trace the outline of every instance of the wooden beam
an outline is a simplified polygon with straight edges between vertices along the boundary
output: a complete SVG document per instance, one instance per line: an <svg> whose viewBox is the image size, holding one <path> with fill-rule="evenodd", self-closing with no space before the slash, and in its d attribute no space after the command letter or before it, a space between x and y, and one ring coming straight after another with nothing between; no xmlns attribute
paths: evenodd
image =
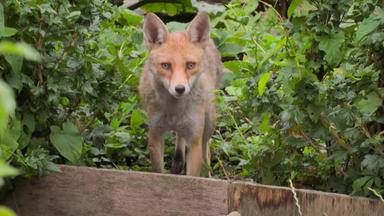
<svg viewBox="0 0 384 216"><path fill-rule="evenodd" d="M240 182L234 182L229 185L229 211L239 211L242 216L251 216L256 215L271 216L275 215L294 216L298 216L299 214L292 192L290 188ZM356 197L332 193L328 193L310 190L296 189L297 196L302 213L303 216L331 216L335 215L361 216L365 215L376 216L380 216L384 215L384 203L376 200L366 198Z"/></svg>
<svg viewBox="0 0 384 216"><path fill-rule="evenodd" d="M62 173L57 173L38 179L17 181L14 193L9 196L6 203L14 209L18 216L53 216L57 215L80 216L100 216L104 215L119 216L133 215L137 216L142 215L210 215L215 216L227 214L227 182L223 181L160 174L109 170L81 167L61 166Z"/></svg>
<svg viewBox="0 0 384 216"><path fill-rule="evenodd" d="M32 179L18 179L15 183L15 190L1 202L15 210L19 216L82 215L110 215L117 216L133 215L137 216L146 215L210 215L214 216L225 215L233 211L238 211L242 216L255 215L268 216L277 215L299 216L291 188L270 186L243 182L162 174L100 169L84 167L61 166L62 173L55 173L45 177ZM296 191L302 215L321 216L341 215L356 216L366 215L375 216L384 215L384 204L378 200L307 190L298 189Z"/></svg>

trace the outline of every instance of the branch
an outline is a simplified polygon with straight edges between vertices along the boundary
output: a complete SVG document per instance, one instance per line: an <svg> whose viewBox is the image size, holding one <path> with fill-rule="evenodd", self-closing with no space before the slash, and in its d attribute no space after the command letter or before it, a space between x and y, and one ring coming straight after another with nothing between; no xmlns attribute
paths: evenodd
<svg viewBox="0 0 384 216"><path fill-rule="evenodd" d="M321 113L320 116L320 120L324 127L328 128L331 135L335 140L338 145L347 150L349 150L352 148L351 145L346 142L345 141L339 134L337 131L337 130L334 125L333 126L327 117L326 117L324 113Z"/></svg>
<svg viewBox="0 0 384 216"><path fill-rule="evenodd" d="M123 4L127 6L129 7L126 7L131 10L134 10L144 5L154 3L170 3L177 4L181 4L183 3L179 0L141 0L143 1L139 1L135 3L128 6L129 5L126 5L126 3Z"/></svg>

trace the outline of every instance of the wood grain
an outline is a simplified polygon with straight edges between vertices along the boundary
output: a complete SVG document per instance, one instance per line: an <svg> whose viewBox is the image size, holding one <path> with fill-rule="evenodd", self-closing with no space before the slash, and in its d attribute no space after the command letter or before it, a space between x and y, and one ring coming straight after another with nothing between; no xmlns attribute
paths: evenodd
<svg viewBox="0 0 384 216"><path fill-rule="evenodd" d="M235 210L243 216L259 215L264 216L293 216L299 215L292 192L290 188L270 186L236 181L226 181L213 179L150 173L110 170L82 167L61 166L63 173L56 173L39 179L35 178L30 180L22 179L16 180L15 189L2 203L14 209L19 216L66 216L109 215L113 216L128 215L142 216L149 215L162 215L167 216L190 215L213 216L226 215L230 212L234 215L238 215ZM344 215L353 216L384 216L384 204L378 200L354 197L344 195L300 189L296 191L303 215L318 216Z"/></svg>
<svg viewBox="0 0 384 216"><path fill-rule="evenodd" d="M269 186L257 184L240 182L232 182L229 186L229 211L238 211L243 216L252 216L256 215L271 216L279 215L290 216L295 216L299 215L291 189L284 187ZM345 195L308 190L296 189L300 207L303 215L318 216L336 216L340 215L357 216L362 216L366 215L375 216L384 216L384 203L379 201L365 198L353 197Z"/></svg>
<svg viewBox="0 0 384 216"><path fill-rule="evenodd" d="M63 166L62 173L56 173L40 179L29 180L19 180L16 184L16 189L6 202L13 208L19 216L44 216L56 215L81 216L90 215L94 216L109 215L113 216L126 215L208 215L214 216L227 214L227 182L219 180L212 180L201 178L194 178L183 176L176 176L160 174L135 172L105 170L92 168Z"/></svg>

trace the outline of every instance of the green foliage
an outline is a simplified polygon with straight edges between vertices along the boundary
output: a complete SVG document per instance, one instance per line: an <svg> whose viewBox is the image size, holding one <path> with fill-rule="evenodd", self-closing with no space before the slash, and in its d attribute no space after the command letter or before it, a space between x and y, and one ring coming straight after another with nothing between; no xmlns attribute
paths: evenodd
<svg viewBox="0 0 384 216"><path fill-rule="evenodd" d="M222 175L240 175L266 184L286 185L288 179L293 178L298 186L329 191L369 196L374 196L368 187L373 188L380 193L384 193L383 174L384 151L383 139L383 73L384 23L382 17L383 7L375 1L293 1L288 10L289 20L283 20L272 7L262 14L244 13L250 5L244 4L235 5L213 20L217 27L212 30L221 53L234 59L223 65L233 73L226 79L227 85L219 99L220 112L218 133L214 137L214 153L216 162L213 169ZM227 54L227 46L242 48L234 49Z"/></svg>
<svg viewBox="0 0 384 216"><path fill-rule="evenodd" d="M289 19L282 18L273 7L258 1L232 1L224 11L222 7L208 7L197 2L184 0L165 4L156 3L143 6L143 10L167 13L171 15L196 11L196 8L206 8L212 12L212 35L225 61L224 87L217 92L218 125L212 141L212 173L219 177L252 179L258 182L285 186L291 178L297 187L368 196L374 196L372 191L384 194L383 98L384 20L383 6L376 0L362 1L292 1L287 13ZM0 147L4 159L19 167L28 175L41 175L58 170L53 162L137 170L150 170L148 152L146 146L146 117L140 108L137 93L137 84L146 54L141 27L143 17L129 10L117 7L101 0L81 1L23 0L5 2L0 11L0 36L7 39L0 42L0 75L16 93L17 110L8 123L9 136L2 136ZM165 158L166 168L170 166L173 148L167 135ZM9 103L0 101L0 115L4 129L9 114L1 116L1 108ZM172 29L185 28L184 24L172 22L167 25ZM267 8L259 13L258 8Z"/></svg>
<svg viewBox="0 0 384 216"><path fill-rule="evenodd" d="M145 53L141 31L138 31L137 26L142 23L143 17L125 9L110 5L104 1L85 1L73 4L69 1L60 2L47 0L43 1L11 1L4 3L5 11L5 24L19 30L8 41L0 44L0 50L8 55L0 62L1 68L0 74L17 93L18 110L9 125L14 133L2 147L7 153L7 159L21 167L28 174L43 174L58 170L51 161L61 163L67 160L73 164L85 164L101 166L135 166L137 161L142 160L140 168L149 165L147 153L145 149L145 132L141 127L144 121L142 113L137 109L138 101L136 96L139 74ZM17 59L13 57L25 44L34 44L39 55L33 50L21 49L23 56L28 60L42 60L38 62L22 62L22 57ZM22 40L23 44L13 44L12 40ZM132 140L124 138L129 136Z"/></svg>
<svg viewBox="0 0 384 216"><path fill-rule="evenodd" d="M59 152L60 154L74 164L78 164L81 156L81 152L83 144L83 141L81 136L77 128L73 123L69 122L65 122L64 124L63 122L63 130L56 126L51 126L50 140L54 146Z"/></svg>
<svg viewBox="0 0 384 216"><path fill-rule="evenodd" d="M16 216L16 213L10 209L4 206L0 206L0 216Z"/></svg>

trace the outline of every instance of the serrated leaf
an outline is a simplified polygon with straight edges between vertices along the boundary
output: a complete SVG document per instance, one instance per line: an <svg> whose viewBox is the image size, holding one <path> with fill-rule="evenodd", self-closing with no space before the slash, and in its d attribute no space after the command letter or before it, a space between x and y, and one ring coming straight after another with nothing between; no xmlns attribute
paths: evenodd
<svg viewBox="0 0 384 216"><path fill-rule="evenodd" d="M74 164L78 164L81 154L83 144L83 140L78 129L77 128L73 123L69 122L64 122L63 125L62 129L56 126L51 126L51 130L50 139L55 148L57 149L60 154Z"/></svg>
<svg viewBox="0 0 384 216"><path fill-rule="evenodd" d="M270 78L271 72L268 72L261 74L258 82L258 92L261 97L264 94L266 86Z"/></svg>
<svg viewBox="0 0 384 216"><path fill-rule="evenodd" d="M376 170L379 170L384 167L384 159L377 155L365 155L364 159L361 163L361 166L364 168L368 169L370 171L376 172Z"/></svg>
<svg viewBox="0 0 384 216"><path fill-rule="evenodd" d="M326 53L325 58L326 61L330 64L338 64L342 58L342 53L340 48L344 42L345 38L345 37L344 33L340 31L340 32L331 34L326 36L320 36L318 37L319 43L319 49L325 52Z"/></svg>
<svg viewBox="0 0 384 216"><path fill-rule="evenodd" d="M371 93L366 96L366 97L361 99L354 103L354 105L359 111L368 115L372 115L380 106L382 106L383 101L382 100L376 93Z"/></svg>

